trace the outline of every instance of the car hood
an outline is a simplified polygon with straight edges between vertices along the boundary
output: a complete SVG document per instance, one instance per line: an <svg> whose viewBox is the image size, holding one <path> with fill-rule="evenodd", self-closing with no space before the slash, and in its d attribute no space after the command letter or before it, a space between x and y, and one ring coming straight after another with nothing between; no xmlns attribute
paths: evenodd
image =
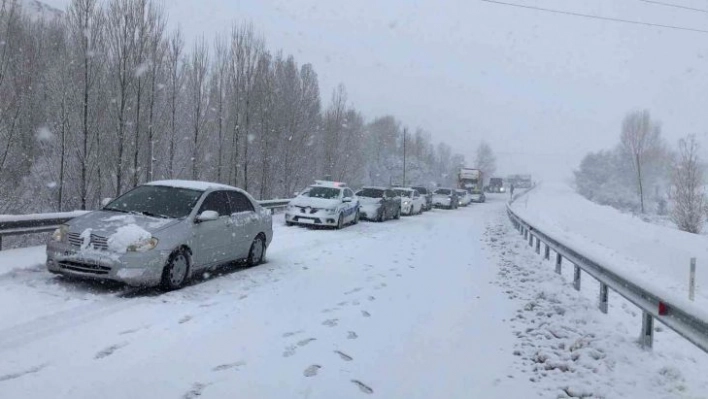
<svg viewBox="0 0 708 399"><path fill-rule="evenodd" d="M108 211L95 211L80 217L73 219L68 223L70 232L80 234L90 229L91 234L93 234L105 237L109 237L116 233L119 229L128 226L134 226L152 234L165 229L175 224L180 222L180 219L168 219L152 217L138 214L130 214Z"/></svg>
<svg viewBox="0 0 708 399"><path fill-rule="evenodd" d="M309 207L321 209L330 209L335 207L340 204L340 199L328 199L309 197L297 197L290 202L289 205L297 206L302 207Z"/></svg>

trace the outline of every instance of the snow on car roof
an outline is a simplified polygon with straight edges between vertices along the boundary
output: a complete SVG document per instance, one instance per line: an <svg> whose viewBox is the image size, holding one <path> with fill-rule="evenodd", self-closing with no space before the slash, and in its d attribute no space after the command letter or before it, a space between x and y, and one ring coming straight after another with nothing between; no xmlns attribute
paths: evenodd
<svg viewBox="0 0 708 399"><path fill-rule="evenodd" d="M218 183L200 181L182 180L161 180L147 183L145 185L159 186L163 186L179 188L191 189L195 190L204 191L215 188L224 189L228 189L232 190L236 189L235 187Z"/></svg>
<svg viewBox="0 0 708 399"><path fill-rule="evenodd" d="M415 191L414 189L405 187L394 187L393 189L395 190L408 191L410 192Z"/></svg>

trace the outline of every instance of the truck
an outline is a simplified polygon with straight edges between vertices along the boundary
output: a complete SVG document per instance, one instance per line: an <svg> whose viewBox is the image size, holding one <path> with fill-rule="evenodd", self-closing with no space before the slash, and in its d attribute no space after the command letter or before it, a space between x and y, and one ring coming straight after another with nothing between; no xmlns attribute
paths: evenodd
<svg viewBox="0 0 708 399"><path fill-rule="evenodd" d="M468 168L461 168L458 174L458 188L466 190L470 193L473 202L481 203L486 201L483 188L484 181L482 171L478 169Z"/></svg>

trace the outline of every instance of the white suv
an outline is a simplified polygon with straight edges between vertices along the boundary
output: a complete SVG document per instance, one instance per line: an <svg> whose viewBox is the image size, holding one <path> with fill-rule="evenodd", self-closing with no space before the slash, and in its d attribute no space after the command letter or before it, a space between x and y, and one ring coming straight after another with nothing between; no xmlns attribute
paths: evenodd
<svg viewBox="0 0 708 399"><path fill-rule="evenodd" d="M359 220L359 202L352 190L343 183L323 181L317 181L315 185L309 186L306 192L293 199L289 204L285 214L286 225L290 226L295 224L315 226L327 226L342 229L347 223L356 224Z"/></svg>

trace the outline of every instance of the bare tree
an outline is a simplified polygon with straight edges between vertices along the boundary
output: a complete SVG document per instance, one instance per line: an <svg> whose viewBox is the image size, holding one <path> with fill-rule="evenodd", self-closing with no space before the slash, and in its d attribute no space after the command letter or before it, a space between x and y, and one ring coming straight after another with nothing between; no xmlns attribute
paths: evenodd
<svg viewBox="0 0 708 399"><path fill-rule="evenodd" d="M690 135L679 141L677 158L672 166L672 184L671 197L674 203L671 215L673 220L680 230L696 234L700 232L705 221L706 200L704 189L704 179L702 167L698 154L700 147L694 135Z"/></svg>
<svg viewBox="0 0 708 399"><path fill-rule="evenodd" d="M187 70L187 82L191 107L190 116L192 120L192 136L193 142L191 163L192 179L197 180L200 178L200 153L202 141L201 135L204 122L204 115L207 108L207 95L206 87L208 68L208 48L203 38L196 42L190 58Z"/></svg>
<svg viewBox="0 0 708 399"><path fill-rule="evenodd" d="M476 168L482 171L482 174L485 179L491 178L496 171L496 158L494 154L492 149L486 141L482 141L478 147L476 153L475 164L475 168ZM484 182L480 182L480 184L484 185Z"/></svg>
<svg viewBox="0 0 708 399"><path fill-rule="evenodd" d="M622 130L620 138L620 144L627 160L631 162L635 173L635 180L640 203L640 209L643 214L645 211L645 184L647 177L645 172L655 163L662 158L664 151L664 146L661 137L661 126L656 122L652 121L650 114L648 110L642 110L629 113L625 117L623 121Z"/></svg>
<svg viewBox="0 0 708 399"><path fill-rule="evenodd" d="M178 28L173 34L169 40L167 55L167 62L169 85L169 104L170 112L169 135L167 139L169 144L167 168L167 175L170 179L175 177L175 167L176 141L178 136L177 131L178 127L177 122L177 113L184 83L183 82L184 73L183 72L183 54L184 42L182 38L181 32Z"/></svg>

